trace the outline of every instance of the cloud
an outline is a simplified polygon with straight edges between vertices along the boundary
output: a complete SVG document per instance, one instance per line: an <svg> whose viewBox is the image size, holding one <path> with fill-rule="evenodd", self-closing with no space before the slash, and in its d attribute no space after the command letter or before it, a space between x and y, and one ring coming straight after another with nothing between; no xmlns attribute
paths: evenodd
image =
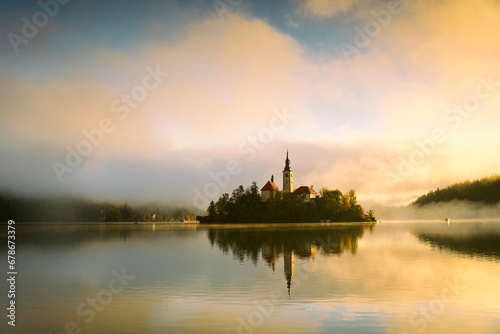
<svg viewBox="0 0 500 334"><path fill-rule="evenodd" d="M170 200L190 201L193 187L202 187L211 180L207 173L223 170L230 159L238 160L246 169L221 191L256 180L261 186L272 173L279 175L286 148L290 148L298 185L357 190L360 200L387 204L407 202L421 193L455 182L495 174L500 156L497 125L500 121L500 74L496 65L500 42L490 34L500 29L496 19L500 5L490 1L481 1L471 5L467 1L412 3L373 38L370 45L348 63L342 56L329 55L320 62L321 52L301 45L295 37L281 32L264 20L234 13L220 20L216 17L197 18L185 23L177 38L172 38L170 28L155 20L155 38L136 40L125 49L71 44L71 61L59 65L54 73L42 71L52 66L59 50L48 46L39 60L36 53L23 55L37 65L26 65L29 71L0 78L0 121L3 156L10 160L0 172L3 187L29 193L33 191L61 191L137 198L161 196ZM63 184L59 184L51 166L51 161L64 161L67 146L74 147L85 138L81 131L95 129L103 118L109 118L115 127ZM169 76L130 112L130 116L122 121L111 104L143 83L147 66L168 72ZM442 128L447 136L412 174L390 187L386 181L386 172L397 173L400 163L429 138L435 128ZM443 118L447 110L474 94L480 76L487 78L491 75L495 92L461 122L459 129ZM255 148L256 156L251 162L237 149L268 127L276 109L285 107L297 117L260 149ZM361 7L347 1L343 7L355 16L361 30L373 17L361 14L369 8L379 11L387 7L386 3ZM353 43L354 32L347 24L341 37L345 43ZM163 29L167 37L163 40L158 37Z"/></svg>

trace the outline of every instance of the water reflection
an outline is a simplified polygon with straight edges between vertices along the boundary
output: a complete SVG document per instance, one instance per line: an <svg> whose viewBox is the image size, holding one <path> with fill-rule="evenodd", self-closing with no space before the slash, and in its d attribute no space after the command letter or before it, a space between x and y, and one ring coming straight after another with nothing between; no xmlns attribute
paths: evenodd
<svg viewBox="0 0 500 334"><path fill-rule="evenodd" d="M17 301L20 320L15 332L21 334L44 333L63 333L67 321L75 321L84 333L252 333L421 333L425 321L426 333L499 333L500 273L498 250L500 223L414 223L377 224L372 234L369 226L351 225L315 225L171 226L162 224L150 225L78 225L18 226L16 237L16 254L19 264ZM113 270L122 271L136 278L101 310L90 324L76 310L78 306L108 289ZM256 312L272 298L276 290L280 292L273 305L273 312L265 313L257 326ZM456 294L450 290L443 308L439 308L442 291L451 285L458 289ZM0 250L6 254L7 243L2 239ZM9 291L5 279L0 285L0 290ZM483 261L485 254L494 257L495 261ZM290 288L293 297L288 298L286 288ZM7 273L5 262L0 268ZM461 255L474 253L474 257Z"/></svg>
<svg viewBox="0 0 500 334"><path fill-rule="evenodd" d="M90 244L106 242L121 241L125 243L132 240L160 240L166 238L180 238L192 235L196 233L196 226L187 224L183 226L177 226L174 230L170 225L164 224L66 224L24 225L18 224L18 233L22 234L22 238L18 238L18 243L21 247L26 245L47 248L60 248L77 247Z"/></svg>
<svg viewBox="0 0 500 334"><path fill-rule="evenodd" d="M432 247L441 250L445 250L464 255L482 257L496 260L500 259L500 233L495 231L473 230L469 230L466 234L458 230L449 229L445 231L417 233L416 235L419 240L428 244Z"/></svg>
<svg viewBox="0 0 500 334"><path fill-rule="evenodd" d="M356 254L359 239L363 237L366 227L373 231L374 225L359 225L355 226L345 226L283 229L252 229L250 233L249 229L212 229L208 231L208 238L212 246L216 245L226 256L231 251L234 257L241 262L247 259L257 264L260 255L265 263L275 271L277 261L283 256L284 268L284 275L286 279L288 292L290 295L294 273L294 267L295 257L306 259L313 259L318 252L323 255L340 255L345 252Z"/></svg>

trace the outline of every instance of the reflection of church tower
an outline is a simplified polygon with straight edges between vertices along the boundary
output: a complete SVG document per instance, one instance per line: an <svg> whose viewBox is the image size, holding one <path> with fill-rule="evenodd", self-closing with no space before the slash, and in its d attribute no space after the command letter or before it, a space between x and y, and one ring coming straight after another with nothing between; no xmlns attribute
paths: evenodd
<svg viewBox="0 0 500 334"><path fill-rule="evenodd" d="M283 192L289 192L289 193L293 192L293 173L290 167L290 161L288 157L288 149L287 151L287 156L285 162L285 167L283 171Z"/></svg>
<svg viewBox="0 0 500 334"><path fill-rule="evenodd" d="M272 267L273 271L275 271L275 266L278 259L278 256L276 251L275 248L265 244L262 248L262 256L268 265Z"/></svg>
<svg viewBox="0 0 500 334"><path fill-rule="evenodd" d="M285 250L284 253L284 269L285 275L287 282L288 293L290 296L291 289L291 285L294 274L294 254L292 250Z"/></svg>

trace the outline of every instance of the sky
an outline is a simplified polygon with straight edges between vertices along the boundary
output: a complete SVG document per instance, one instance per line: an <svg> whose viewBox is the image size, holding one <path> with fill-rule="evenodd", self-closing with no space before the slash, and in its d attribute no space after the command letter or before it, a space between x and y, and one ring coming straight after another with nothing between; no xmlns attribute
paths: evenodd
<svg viewBox="0 0 500 334"><path fill-rule="evenodd" d="M274 174L277 185L282 189L282 173L288 149L296 187L303 185L347 191L354 188L362 205L404 205L429 190L498 173L500 162L500 60L500 0L401 0L309 0L257 1L253 0L175 1L85 1L49 0L16 2L11 0L0 3L0 190L23 195L75 195L101 200L147 202L152 201L206 208L210 200L241 185L247 187L255 180L260 189Z"/></svg>

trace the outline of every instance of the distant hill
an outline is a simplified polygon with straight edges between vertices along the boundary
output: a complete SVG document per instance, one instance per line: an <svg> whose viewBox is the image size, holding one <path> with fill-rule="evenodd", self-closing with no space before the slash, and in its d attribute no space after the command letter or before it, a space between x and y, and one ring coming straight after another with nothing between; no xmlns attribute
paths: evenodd
<svg viewBox="0 0 500 334"><path fill-rule="evenodd" d="M153 221L160 222L194 220L195 215L192 209L171 206L151 204L132 205L103 202L97 202L90 200L72 197L22 197L6 194L0 194L0 221L5 223L9 220L13 220L17 222L149 222Z"/></svg>
<svg viewBox="0 0 500 334"><path fill-rule="evenodd" d="M495 204L500 203L500 175L493 175L495 176L486 177L479 180L462 182L454 184L442 189L437 189L417 198L411 205L421 207L428 204L444 202L461 201L478 202L488 204Z"/></svg>

